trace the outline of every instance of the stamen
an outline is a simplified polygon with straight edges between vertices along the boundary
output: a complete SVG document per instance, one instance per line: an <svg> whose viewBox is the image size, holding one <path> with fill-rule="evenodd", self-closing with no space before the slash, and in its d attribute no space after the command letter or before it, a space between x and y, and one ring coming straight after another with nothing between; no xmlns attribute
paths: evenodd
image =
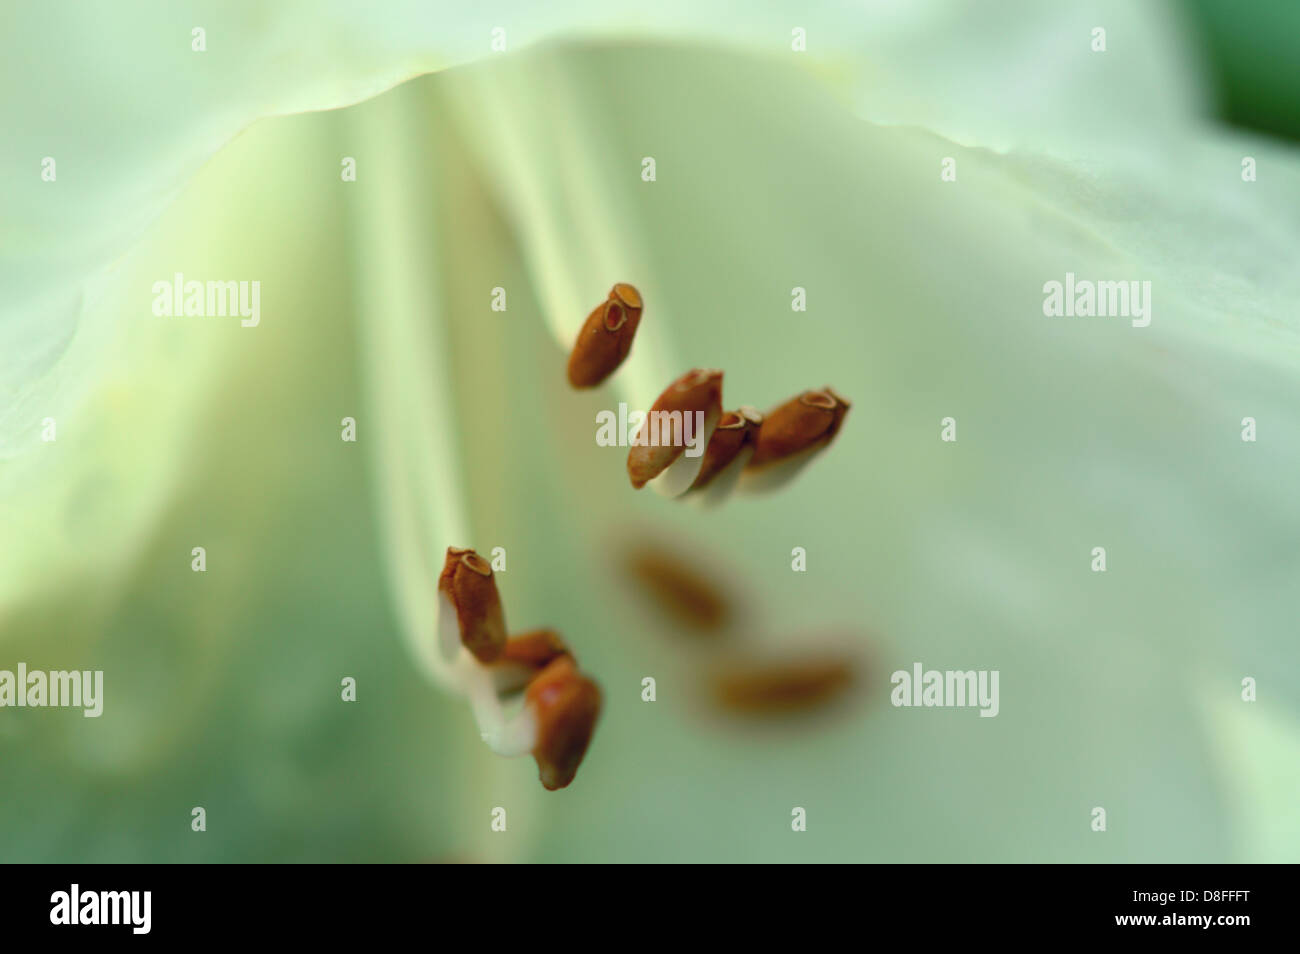
<svg viewBox="0 0 1300 954"><path fill-rule="evenodd" d="M440 652L429 659L439 682L468 698L483 741L497 754L510 758L532 753L538 762L543 786L553 790L567 786L573 778L589 744L601 706L600 687L578 671L571 651L555 631L548 629L531 630L506 640L504 616L490 564L470 548L448 547L437 590L437 624ZM510 715L500 695L526 689L522 704Z"/></svg>
<svg viewBox="0 0 1300 954"><path fill-rule="evenodd" d="M570 384L575 388L590 388L599 385L621 365L628 355L642 315L643 305L639 292L629 284L619 283L612 288L606 299L589 314L577 338L569 359L567 373Z"/></svg>
<svg viewBox="0 0 1300 954"><path fill-rule="evenodd" d="M471 549L448 548L445 563L438 582L438 592L446 598L454 612L459 632L459 642L482 662L490 662L499 656L506 642L504 613L490 564ZM440 612L439 623L444 657L448 656L448 630L440 628L449 625L449 614Z"/></svg>

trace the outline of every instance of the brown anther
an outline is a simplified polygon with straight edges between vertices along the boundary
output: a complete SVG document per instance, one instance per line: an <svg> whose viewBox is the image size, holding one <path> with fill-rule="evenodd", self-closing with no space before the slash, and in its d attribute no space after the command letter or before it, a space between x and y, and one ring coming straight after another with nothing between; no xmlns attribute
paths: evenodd
<svg viewBox="0 0 1300 954"><path fill-rule="evenodd" d="M619 283L612 288L606 299L589 314L577 338L568 363L568 380L574 388L588 388L597 386L618 368L628 355L642 314L643 306L639 292L629 284Z"/></svg>
<svg viewBox="0 0 1300 954"><path fill-rule="evenodd" d="M695 412L702 412L706 422L719 416L723 372L715 369L694 369L673 382L655 401L631 447L627 463L628 474L634 488L640 488L656 477L676 461L685 450L684 419L687 414L692 415L691 427L695 426ZM668 426L669 434L664 434L664 414L679 414L680 420L674 418Z"/></svg>
<svg viewBox="0 0 1300 954"><path fill-rule="evenodd" d="M654 545L642 544L628 554L626 566L631 578L647 591L650 601L680 625L704 634L720 631L732 617L731 602L727 594L706 567L689 560L686 555Z"/></svg>
<svg viewBox="0 0 1300 954"><path fill-rule="evenodd" d="M692 490L697 490L706 486L720 473L734 461L744 448L755 443L763 417L750 408L742 408L737 411L730 411L723 414L707 445L699 473L692 485Z"/></svg>
<svg viewBox="0 0 1300 954"><path fill-rule="evenodd" d="M527 687L524 703L531 708L537 723L537 740L533 751L542 784L548 791L564 788L572 781L589 745L602 705L602 694L598 685L578 671L571 657L563 655L550 662Z"/></svg>
<svg viewBox="0 0 1300 954"><path fill-rule="evenodd" d="M438 579L438 590L446 595L456 612L461 642L480 662L490 662L499 657L506 643L506 629L503 609L490 564L473 550L448 547L443 570Z"/></svg>
<svg viewBox="0 0 1300 954"><path fill-rule="evenodd" d="M839 429L850 405L829 388L808 391L786 402L765 415L757 436L755 451L746 469L753 470L811 449L828 445Z"/></svg>
<svg viewBox="0 0 1300 954"><path fill-rule="evenodd" d="M811 711L838 699L854 682L854 668L846 658L823 658L823 659L733 664L713 676L713 691L717 702L728 710L748 715L782 714Z"/></svg>

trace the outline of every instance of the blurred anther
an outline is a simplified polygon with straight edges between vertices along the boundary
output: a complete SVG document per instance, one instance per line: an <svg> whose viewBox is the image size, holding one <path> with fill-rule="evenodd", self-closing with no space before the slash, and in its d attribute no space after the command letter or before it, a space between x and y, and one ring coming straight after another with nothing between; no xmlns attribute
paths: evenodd
<svg viewBox="0 0 1300 954"><path fill-rule="evenodd" d="M714 674L711 684L715 699L725 709L742 714L756 715L801 713L821 708L840 698L854 682L854 667L848 658L821 657L808 659L767 662L732 662Z"/></svg>
<svg viewBox="0 0 1300 954"><path fill-rule="evenodd" d="M628 550L625 564L630 577L645 593L651 603L678 624L702 634L717 632L729 624L732 613L731 603L715 575L683 553L653 544L638 544Z"/></svg>

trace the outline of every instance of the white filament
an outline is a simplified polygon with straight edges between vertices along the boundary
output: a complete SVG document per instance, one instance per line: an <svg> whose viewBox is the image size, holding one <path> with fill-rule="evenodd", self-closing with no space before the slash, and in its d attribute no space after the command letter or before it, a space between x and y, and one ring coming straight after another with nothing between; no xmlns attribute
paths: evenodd
<svg viewBox="0 0 1300 954"><path fill-rule="evenodd" d="M666 468L647 483L659 493L667 497L678 497L688 491L698 476L704 460L708 444L721 415L720 407L715 404L705 414L701 442L701 453L692 457L683 452Z"/></svg>
<svg viewBox="0 0 1300 954"><path fill-rule="evenodd" d="M492 673L465 651L472 664L466 671L465 686L482 739L497 754L507 757L516 757L528 754L535 748L537 739L537 721L531 707L524 705L515 715L508 717L501 703Z"/></svg>

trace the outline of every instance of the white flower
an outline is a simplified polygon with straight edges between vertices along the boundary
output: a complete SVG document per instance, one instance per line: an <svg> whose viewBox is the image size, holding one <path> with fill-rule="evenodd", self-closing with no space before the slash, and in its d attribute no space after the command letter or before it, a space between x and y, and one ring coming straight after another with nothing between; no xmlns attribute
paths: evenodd
<svg viewBox="0 0 1300 954"><path fill-rule="evenodd" d="M57 33L46 86L16 83L32 67L8 48L4 214L0 451L0 617L4 650L103 661L107 703L93 730L23 722L15 762L29 804L57 805L15 850L24 858L64 857L70 831L94 841L91 856L187 857L158 817L221 801L230 857L268 857L267 837L284 836L290 858L452 853L489 857L933 860L1294 860L1295 715L1294 585L1297 567L1296 304L1300 162L1292 150L1204 126L1195 77L1157 8L1108 3L1084 14L940 2L863 12L832 5L724 16L690 2L625 13L574 3L541 26L528 7L477 22L428 5L233 4L208 25L141 12L23 12L7 43ZM878 633L870 708L807 733L742 731L695 716L691 670L610 573L609 547L648 524L713 550L756 583L768 639L784 643L811 625L842 623ZM507 548L500 587L515 626L556 625L606 690L606 712L579 780L561 796L539 792L532 766L498 759L476 743L469 713L410 678L434 650L434 585L446 545ZM787 491L704 514L629 491L619 456L591 443L594 413L622 397L642 404L691 366L726 368L728 398L762 407L828 382L854 402L836 446ZM564 384L565 350L582 319L614 280L635 283L647 303L634 351L609 390L576 394ZM911 666L1001 671L1000 715L890 708L887 671ZM151 283L175 274L263 282L259 327L151 314ZM1065 277L1151 281L1151 324L1043 316L1043 284ZM78 793L104 781L142 801L120 815L144 834L130 847L95 834L103 818ZM37 741L66 766L60 781L38 773ZM488 812L501 804L516 838L493 839ZM360 671L358 704L337 701L338 679ZM808 807L807 838L790 835L790 807ZM1095 17L1109 30L1107 53L1088 49ZM659 702L640 702L642 676L660 676ZM207 547L209 570L191 573L190 547ZM1240 702L1242 678L1259 680L1260 702ZM492 28L505 24L509 54L492 54ZM791 547L808 550L809 572L790 572ZM338 440L343 416L357 419L357 445ZM793 286L807 289L808 312L789 310ZM300 841L324 829L342 832L336 845ZM38 178L43 155L57 159L57 181ZM1105 835L1088 828L1096 805L1110 818ZM507 312L487 307L496 286L508 290ZM1240 440L1243 417L1258 421L1258 441ZM795 26L807 29L807 53L789 48ZM57 419L58 440L40 441L43 418ZM342 158L356 158L357 181L340 180ZM956 419L957 441L940 441L943 418Z"/></svg>

